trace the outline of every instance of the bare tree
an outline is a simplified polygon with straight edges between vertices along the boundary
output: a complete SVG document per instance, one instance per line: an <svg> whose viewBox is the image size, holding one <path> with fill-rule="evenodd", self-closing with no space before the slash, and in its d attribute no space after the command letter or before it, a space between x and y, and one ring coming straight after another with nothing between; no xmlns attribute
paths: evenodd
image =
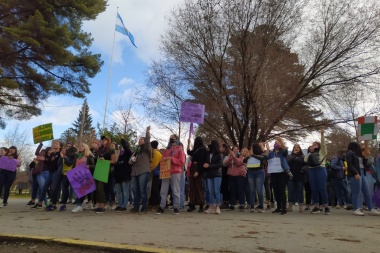
<svg viewBox="0 0 380 253"><path fill-rule="evenodd" d="M206 104L207 115L203 130L205 135L211 135L239 146L247 145L258 140L268 140L279 134L292 138L301 138L309 131L323 126L336 123L318 98L324 97L333 100L337 95L329 90L349 89L356 87L367 87L377 83L380 66L377 56L379 52L380 19L378 3L371 0L364 3L358 0L347 2L336 0L300 1L296 0L263 0L259 1L245 0L199 0L185 2L173 11L170 21L170 28L163 37L163 52L168 60L162 67L169 67L170 72L168 76L174 75L190 89L191 96L186 98L193 101Z"/></svg>

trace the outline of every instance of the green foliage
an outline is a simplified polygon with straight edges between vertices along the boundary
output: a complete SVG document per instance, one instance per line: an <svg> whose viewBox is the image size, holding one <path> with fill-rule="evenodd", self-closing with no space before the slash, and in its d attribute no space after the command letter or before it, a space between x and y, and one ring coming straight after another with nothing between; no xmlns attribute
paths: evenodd
<svg viewBox="0 0 380 253"><path fill-rule="evenodd" d="M92 122L92 116L91 116L89 107L87 103L87 100L85 100L84 103L84 107L83 106L81 109L77 118L73 124L72 123L73 127L71 128L70 129L76 134L74 135L79 136L80 134L80 129L81 129L83 113L85 113L83 129L83 135L88 135L90 134L92 129L93 129ZM84 109L84 111L83 112L83 107Z"/></svg>
<svg viewBox="0 0 380 253"><path fill-rule="evenodd" d="M42 113L37 104L46 99L51 95L66 94L78 97L83 97L90 92L88 78L93 78L100 70L102 63L99 54L92 54L88 49L92 42L90 34L83 32L81 28L83 21L94 19L106 8L106 0L62 0L58 1L54 0L24 1L20 0L2 0L0 4L0 99L1 110L9 117L20 119L25 119Z"/></svg>
<svg viewBox="0 0 380 253"><path fill-rule="evenodd" d="M100 134L99 138L104 135L104 136L111 138L111 141L116 143L116 144L120 145L121 141L122 137L123 138L130 143L132 150L136 148L137 139L137 135L136 131L135 131L130 128L129 128L125 131L120 128L117 123L113 123L110 127L109 129L105 128L103 133L102 133L102 129L99 123L97 123L97 128L99 133L103 134Z"/></svg>

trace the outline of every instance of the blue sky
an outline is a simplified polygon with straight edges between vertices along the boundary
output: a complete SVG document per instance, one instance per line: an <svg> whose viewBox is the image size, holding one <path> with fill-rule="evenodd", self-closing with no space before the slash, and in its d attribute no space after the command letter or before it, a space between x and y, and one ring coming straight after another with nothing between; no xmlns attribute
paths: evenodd
<svg viewBox="0 0 380 253"><path fill-rule="evenodd" d="M117 9L129 31L134 35L137 48L132 45L128 37L119 33L115 33L115 39L111 81L108 106L108 112L115 110L115 103L121 99L128 101L130 97L138 91L143 92L148 92L143 86L145 82L145 73L152 60L160 59L160 37L167 28L168 21L171 10L182 1L174 0L167 0L163 1L157 0L133 1L109 0L107 10L99 15L96 20L85 22L82 28L85 32L91 33L94 40L90 49L94 53L100 53L104 63L99 74L95 78L90 80L91 84L91 93L87 95L88 102L94 125L98 122L102 125L106 98L109 72ZM84 100L67 96L49 97L43 104L43 112L41 116L32 118L26 121L8 120L6 130L0 130L0 140L6 132L18 123L21 130L30 131L30 140L32 144L32 128L45 123L53 123L54 138L59 138L62 132L70 127L72 123L77 117ZM148 121L141 123L140 129L135 129L139 132L143 132ZM138 108L133 108L138 116L142 117L142 111ZM111 123L115 118L107 113L107 122Z"/></svg>

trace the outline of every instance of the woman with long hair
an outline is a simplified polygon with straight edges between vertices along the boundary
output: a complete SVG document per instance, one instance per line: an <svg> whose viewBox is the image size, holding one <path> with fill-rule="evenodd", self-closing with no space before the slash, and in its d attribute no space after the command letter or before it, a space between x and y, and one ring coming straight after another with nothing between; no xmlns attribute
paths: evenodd
<svg viewBox="0 0 380 253"><path fill-rule="evenodd" d="M293 212L292 208L295 203L299 203L299 212L303 213L304 197L303 191L304 187L305 175L304 167L306 164L304 161L304 156L301 147L298 143L293 146L292 154L288 155L287 160L293 177L289 180L287 185L288 189L288 212Z"/></svg>
<svg viewBox="0 0 380 253"><path fill-rule="evenodd" d="M8 198L10 193L10 189L16 177L16 173L17 169L21 165L21 161L19 156L17 152L17 148L15 146L11 146L8 150L4 155L4 156L17 161L17 164L14 169L13 167L10 171L10 169L4 169L4 168L0 162L0 196L1 196L3 188L4 188L4 194L2 206L1 204L0 207L4 207L8 205Z"/></svg>
<svg viewBox="0 0 380 253"><path fill-rule="evenodd" d="M372 200L370 197L368 183L364 167L367 161L367 159L363 156L362 151L360 145L356 142L351 142L348 146L346 156L347 165L348 169L348 177L351 184L352 196L352 203L354 212L353 213L354 215L363 216L364 214L359 208L359 196L361 192L367 205L369 212L368 214L377 216L380 215L380 212L376 211L374 208Z"/></svg>
<svg viewBox="0 0 380 253"><path fill-rule="evenodd" d="M208 162L207 151L202 138L203 137L197 136L194 141L194 145L192 150L190 150L190 139L188 140L187 153L191 158L190 176L189 178L190 184L190 188L189 199L190 197L189 207L186 211L190 212L194 211L196 205L199 205L199 212L203 212L203 208L205 203L204 194L204 176L205 170L203 167L204 163Z"/></svg>

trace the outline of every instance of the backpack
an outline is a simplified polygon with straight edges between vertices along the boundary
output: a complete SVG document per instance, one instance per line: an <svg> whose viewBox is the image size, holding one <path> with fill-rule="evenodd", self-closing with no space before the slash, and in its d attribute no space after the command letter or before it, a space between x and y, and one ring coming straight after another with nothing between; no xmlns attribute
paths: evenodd
<svg viewBox="0 0 380 253"><path fill-rule="evenodd" d="M309 154L307 162L308 166L312 167L316 167L320 166L323 161L326 158L324 157L321 161L320 158L319 152L314 152Z"/></svg>

